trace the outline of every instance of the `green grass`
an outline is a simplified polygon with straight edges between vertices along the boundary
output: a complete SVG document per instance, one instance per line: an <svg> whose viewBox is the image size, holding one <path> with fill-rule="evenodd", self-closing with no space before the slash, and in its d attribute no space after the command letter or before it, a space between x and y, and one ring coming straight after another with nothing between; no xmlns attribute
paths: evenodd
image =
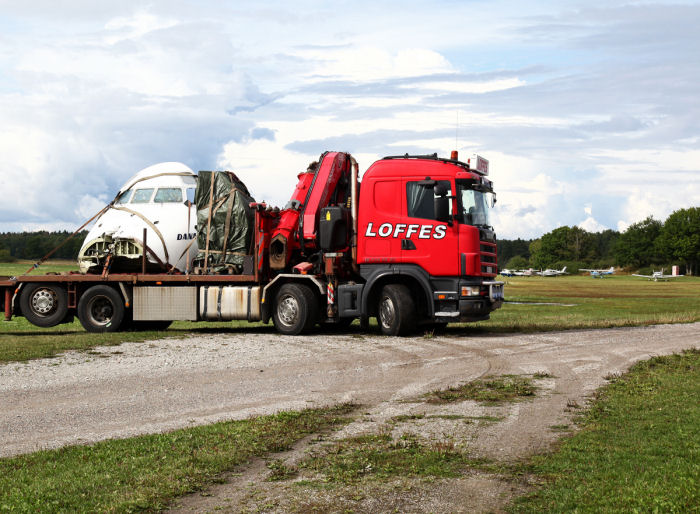
<svg viewBox="0 0 700 514"><path fill-rule="evenodd" d="M321 475L320 482L345 484L368 478L375 480L383 480L393 477L438 477L447 478L461 476L464 470L470 466L480 465L481 461L468 458L465 453L455 448L451 442L425 442L412 435L406 434L396 441L390 434L383 433L358 436L341 440L314 453L299 465L300 469L308 470Z"/></svg>
<svg viewBox="0 0 700 514"><path fill-rule="evenodd" d="M349 404L337 407L283 413L240 421L232 421L160 434L143 436L122 440L109 440L89 446L74 446L10 458L0 459L0 512L132 512L138 510L154 511L164 509L174 497L198 490L214 482L220 474L244 464L253 457L288 449L294 442L306 435L342 425L349 421L348 414L355 408Z"/></svg>
<svg viewBox="0 0 700 514"><path fill-rule="evenodd" d="M31 275L39 275L49 273L60 273L74 271L78 271L78 267L76 261L57 260L50 260L28 273ZM36 261L24 260L19 260L11 263L0 263L0 276L17 276L27 274L28 270L34 265Z"/></svg>
<svg viewBox="0 0 700 514"><path fill-rule="evenodd" d="M545 486L529 496L516 502L510 511L519 512L700 512L700 377L700 349L653 359L636 364L629 373L613 379L612 383L598 392L596 400L584 416L581 431L564 441L556 453L536 458L532 464L532 472L546 482Z"/></svg>
<svg viewBox="0 0 700 514"><path fill-rule="evenodd" d="M472 400L492 405L508 401L514 401L535 395L537 388L532 382L532 378L516 375L501 375L488 377L445 389L428 393L425 397L426 402L437 404L459 402L467 400Z"/></svg>
<svg viewBox="0 0 700 514"><path fill-rule="evenodd" d="M465 329L471 332L535 332L539 331L637 326L664 323L680 323L700 321L700 277L685 277L666 282L652 282L629 276L614 276L603 279L595 279L585 276L552 277L520 277L504 278L507 302L523 302L522 304L505 303L502 308L492 313L489 321L471 324L449 325L446 334L462 333ZM535 305L535 303L557 303L569 305Z"/></svg>

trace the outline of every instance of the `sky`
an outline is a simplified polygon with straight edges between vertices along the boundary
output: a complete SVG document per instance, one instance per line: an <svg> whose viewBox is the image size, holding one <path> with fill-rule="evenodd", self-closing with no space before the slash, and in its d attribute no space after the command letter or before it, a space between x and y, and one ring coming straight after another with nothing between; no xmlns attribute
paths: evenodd
<svg viewBox="0 0 700 514"><path fill-rule="evenodd" d="M138 170L159 162L180 161L197 170L225 169L236 172L257 200L283 206L292 194L299 172L326 150L349 151L359 160L361 172L385 155L459 152L463 160L476 153L490 160L490 176L499 197L491 220L500 238L535 238L560 226L579 226L589 231L622 230L650 215L662 221L676 209L700 206L700 7L700 2L447 0L262 2L173 0L98 2L91 0L30 0L23 2L0 0L0 231L73 230L111 201L122 184Z"/></svg>

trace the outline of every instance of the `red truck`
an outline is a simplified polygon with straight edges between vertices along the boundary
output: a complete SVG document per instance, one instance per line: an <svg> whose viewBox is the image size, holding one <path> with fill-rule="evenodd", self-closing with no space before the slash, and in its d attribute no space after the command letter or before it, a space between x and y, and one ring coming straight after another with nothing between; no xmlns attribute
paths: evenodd
<svg viewBox="0 0 700 514"><path fill-rule="evenodd" d="M359 183L357 162L349 153L326 152L302 174L289 203L281 211L260 203L249 204L255 214L250 252L245 256L241 274L213 274L205 268L197 273L175 271L147 272L145 233L142 272L112 272L107 262L99 272L0 277L0 300L7 320L21 314L33 324L46 327L70 321L76 314L87 331L106 332L136 327L165 327L173 320L212 321L239 320L273 322L278 331L287 335L307 332L316 324L327 326L348 324L358 318L365 327L370 317L376 317L382 332L387 335L409 335L421 327L442 326L448 323L484 320L503 303L503 283L494 280L497 273L496 236L489 222L489 211L495 200L492 183L488 178L488 161L477 156L474 163L459 161L455 151L449 159L431 155L385 157L371 165Z"/></svg>

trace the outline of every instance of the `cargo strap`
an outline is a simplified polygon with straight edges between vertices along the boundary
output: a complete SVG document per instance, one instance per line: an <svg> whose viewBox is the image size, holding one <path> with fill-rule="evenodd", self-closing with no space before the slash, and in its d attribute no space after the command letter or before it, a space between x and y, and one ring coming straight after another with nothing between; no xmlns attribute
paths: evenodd
<svg viewBox="0 0 700 514"><path fill-rule="evenodd" d="M29 273L40 266L40 265L77 234L87 225L107 211L113 204L108 204L101 210L91 218L87 221L60 244L43 257L29 268L25 273L25 275Z"/></svg>

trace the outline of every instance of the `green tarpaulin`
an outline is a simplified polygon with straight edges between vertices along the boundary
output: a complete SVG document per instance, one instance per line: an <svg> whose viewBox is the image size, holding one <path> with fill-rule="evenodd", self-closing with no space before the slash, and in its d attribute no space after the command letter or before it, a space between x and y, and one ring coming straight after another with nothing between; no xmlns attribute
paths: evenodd
<svg viewBox="0 0 700 514"><path fill-rule="evenodd" d="M207 268L209 273L242 273L243 269L244 256L253 253L251 244L254 227L254 212L250 205L254 201L246 187L233 173L220 171L199 171L195 199L197 211L197 242L199 250L194 262L195 268ZM210 218L210 208L213 213Z"/></svg>

